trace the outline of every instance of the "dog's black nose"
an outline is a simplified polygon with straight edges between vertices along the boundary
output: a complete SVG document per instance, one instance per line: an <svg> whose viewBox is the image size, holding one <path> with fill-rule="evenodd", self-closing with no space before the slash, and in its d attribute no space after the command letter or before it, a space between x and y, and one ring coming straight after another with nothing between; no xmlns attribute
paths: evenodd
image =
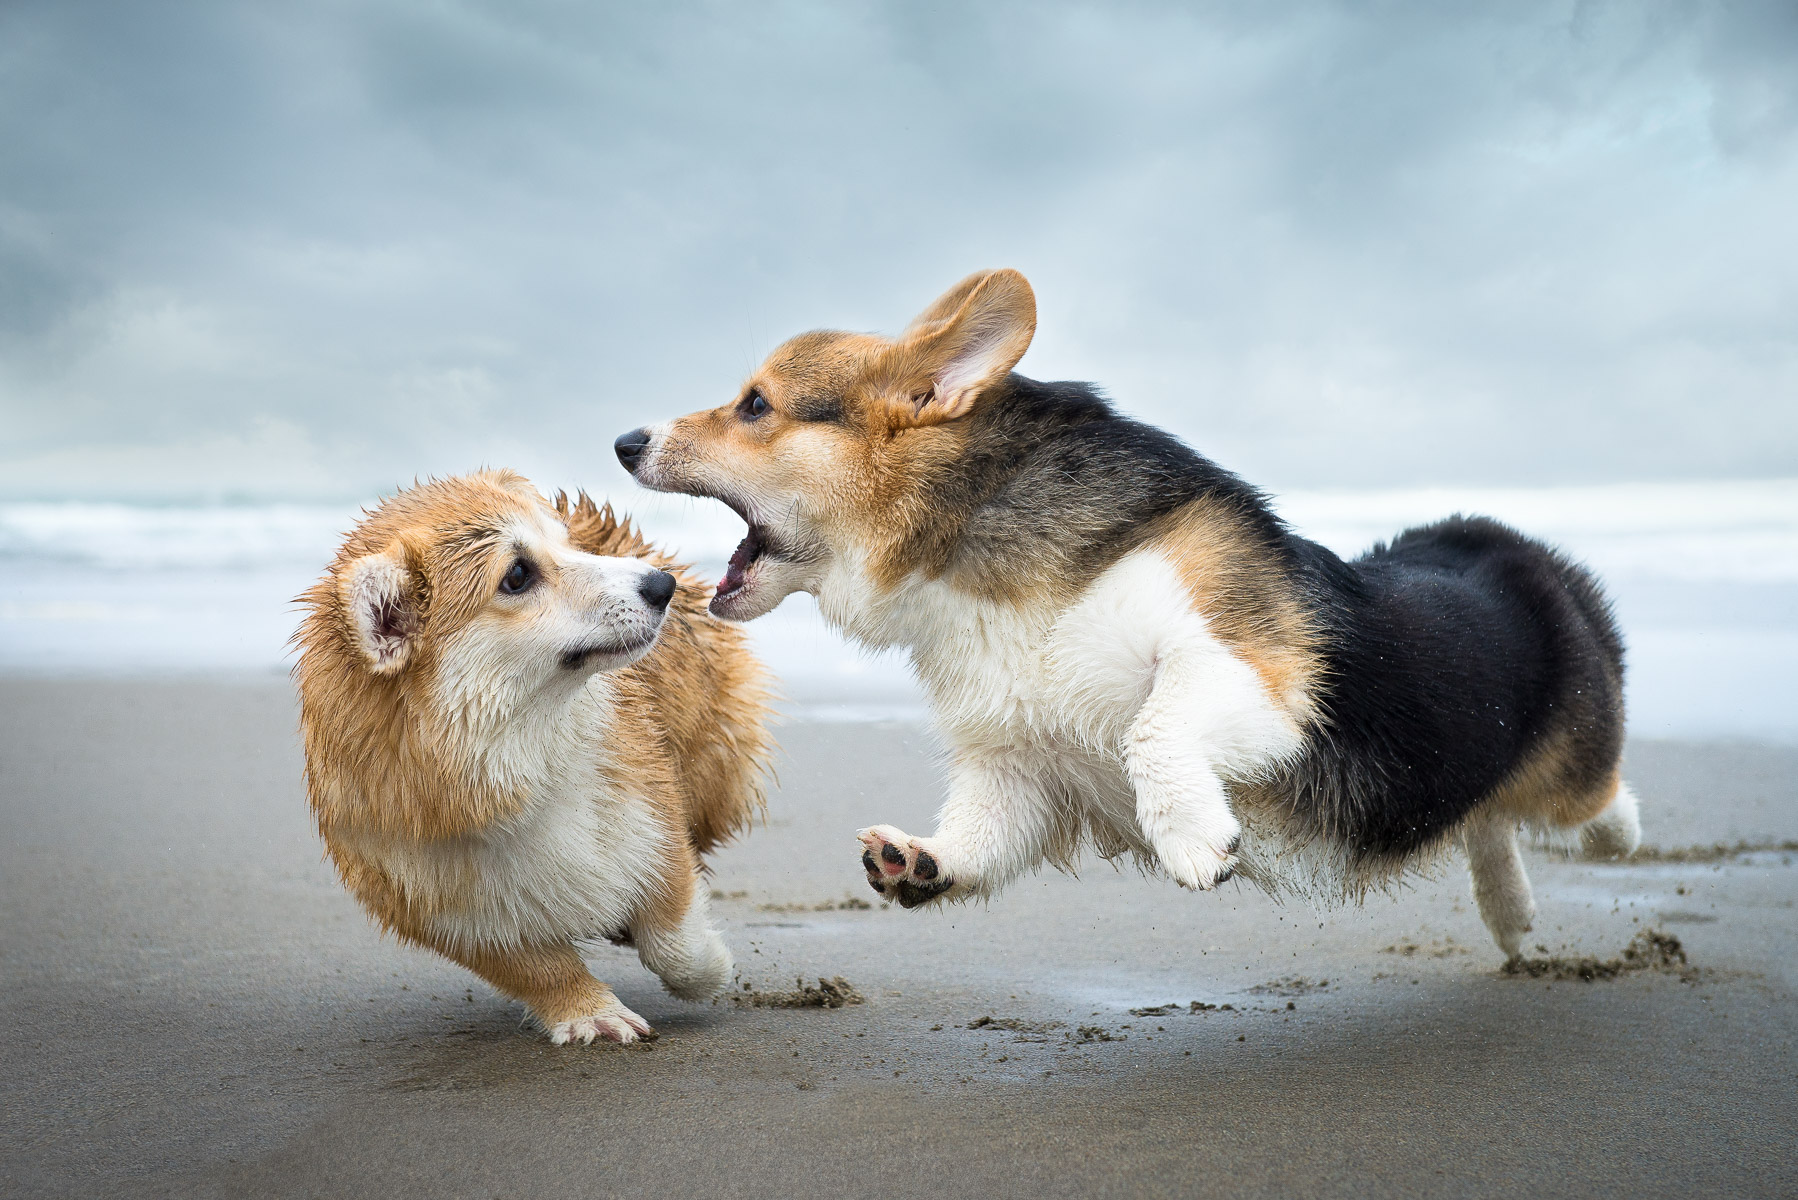
<svg viewBox="0 0 1798 1200"><path fill-rule="evenodd" d="M650 572L639 584L639 593L643 599L651 608L659 610L666 608L676 590L676 580L672 574L660 570Z"/></svg>
<svg viewBox="0 0 1798 1200"><path fill-rule="evenodd" d="M651 443L651 436L647 429L639 428L619 436L613 445L618 458L623 466L634 473L644 453Z"/></svg>

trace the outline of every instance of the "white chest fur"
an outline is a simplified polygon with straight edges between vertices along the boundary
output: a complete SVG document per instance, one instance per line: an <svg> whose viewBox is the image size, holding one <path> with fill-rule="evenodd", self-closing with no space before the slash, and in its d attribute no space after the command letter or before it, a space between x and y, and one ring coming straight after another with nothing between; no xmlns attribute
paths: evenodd
<svg viewBox="0 0 1798 1200"><path fill-rule="evenodd" d="M1189 702L1193 738L1202 741L1221 774L1245 778L1298 748L1301 731L1273 699L1255 670L1212 632L1170 561L1157 551L1129 553L1096 579L1074 602L1058 610L981 601L939 582L915 577L878 596L853 566L838 567L820 590L820 610L853 637L876 646L907 645L942 731L957 747L1001 746L1078 759L1083 774L1103 762L1122 770L1123 745L1140 710L1168 664L1178 661L1195 684Z"/></svg>
<svg viewBox="0 0 1798 1200"><path fill-rule="evenodd" d="M625 929L654 880L671 836L644 798L608 789L602 760L606 745L605 700L596 688L565 710L560 729L547 734L540 722L478 724L478 749L465 757L470 770L482 770L526 794L518 813L470 834L431 840L362 836L348 838L357 852L377 863L429 917L433 932L457 944L503 946L595 937Z"/></svg>
<svg viewBox="0 0 1798 1200"><path fill-rule="evenodd" d="M667 855L667 834L642 801L600 793L597 771L582 788L579 782L533 798L518 816L436 850L459 875L471 876L473 885L459 890L456 902L440 910L432 921L442 935L487 944L511 944L593 937L626 929L652 882L653 867Z"/></svg>

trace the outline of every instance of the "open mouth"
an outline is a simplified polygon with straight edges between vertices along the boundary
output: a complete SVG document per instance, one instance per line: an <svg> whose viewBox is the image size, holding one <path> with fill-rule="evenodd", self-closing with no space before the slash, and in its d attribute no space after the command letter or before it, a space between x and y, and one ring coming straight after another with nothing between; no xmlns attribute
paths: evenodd
<svg viewBox="0 0 1798 1200"><path fill-rule="evenodd" d="M724 576L718 583L714 602L730 600L743 592L749 583L748 575L753 566L764 557L775 556L765 530L750 522L747 535L737 546L728 563Z"/></svg>

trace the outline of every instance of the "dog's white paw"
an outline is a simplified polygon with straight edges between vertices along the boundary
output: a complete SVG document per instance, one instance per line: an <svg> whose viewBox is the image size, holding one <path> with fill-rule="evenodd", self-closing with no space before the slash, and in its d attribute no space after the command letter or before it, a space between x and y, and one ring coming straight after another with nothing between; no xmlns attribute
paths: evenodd
<svg viewBox="0 0 1798 1200"><path fill-rule="evenodd" d="M909 909L940 898L957 888L957 881L944 869L940 853L933 850L929 839L914 839L892 826L880 825L861 830L857 837L862 847L861 861L871 887L881 895Z"/></svg>
<svg viewBox="0 0 1798 1200"><path fill-rule="evenodd" d="M596 1038L626 1044L637 1041L641 1037L655 1037L654 1031L648 1022L613 997L595 1012L551 1024L548 1028L549 1039L556 1045L565 1045L574 1041L590 1045Z"/></svg>
<svg viewBox="0 0 1798 1200"><path fill-rule="evenodd" d="M1239 861L1236 852L1240 844L1240 834L1238 826L1219 841L1191 837L1158 839L1155 844L1156 853L1162 867L1175 882L1187 889L1209 891L1234 876Z"/></svg>
<svg viewBox="0 0 1798 1200"><path fill-rule="evenodd" d="M1594 862L1629 857L1642 842L1637 800L1628 785L1622 784L1605 810L1596 817L1579 827L1580 848L1583 857Z"/></svg>

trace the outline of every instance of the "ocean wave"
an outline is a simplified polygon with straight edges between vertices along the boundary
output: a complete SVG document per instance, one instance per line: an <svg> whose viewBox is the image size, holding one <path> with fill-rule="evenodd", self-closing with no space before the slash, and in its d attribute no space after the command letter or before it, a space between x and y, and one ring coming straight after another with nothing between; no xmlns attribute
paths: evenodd
<svg viewBox="0 0 1798 1200"><path fill-rule="evenodd" d="M1798 581L1798 479L1718 482L1685 482L1521 488L1442 487L1361 491L1292 493L1274 498L1277 510L1302 533L1344 555L1353 555L1408 528L1455 513L1492 516L1555 546L1606 576L1675 581L1778 583Z"/></svg>
<svg viewBox="0 0 1798 1200"><path fill-rule="evenodd" d="M54 563L122 570L197 568L240 570L328 562L338 541L359 515L354 509L294 505L167 507L103 503L66 502L0 504L0 561Z"/></svg>
<svg viewBox="0 0 1798 1200"><path fill-rule="evenodd" d="M1275 498L1276 507L1298 531L1347 556L1410 527L1456 512L1488 514L1553 543L1604 574L1648 579L1759 582L1798 582L1798 480L1711 482L1531 488L1431 488L1287 493ZM112 571L322 569L343 535L361 515L355 507L290 504L184 507L74 502L0 503L0 562L12 566L53 563ZM708 565L721 564L743 533L739 520L720 505L683 497L638 493L617 500L651 538L682 558Z"/></svg>

